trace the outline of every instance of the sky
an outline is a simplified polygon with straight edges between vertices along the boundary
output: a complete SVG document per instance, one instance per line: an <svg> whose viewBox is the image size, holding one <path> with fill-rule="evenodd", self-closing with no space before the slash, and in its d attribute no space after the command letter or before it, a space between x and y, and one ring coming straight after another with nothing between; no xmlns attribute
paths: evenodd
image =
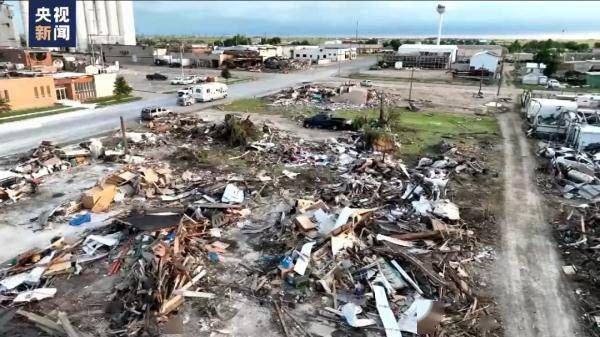
<svg viewBox="0 0 600 337"><path fill-rule="evenodd" d="M222 36L236 34L278 36L354 36L358 20L358 35L363 36L392 37L414 37L435 36L437 32L437 1L364 1L282 1L208 2L178 1L134 1L134 14L136 33L146 35L193 35ZM443 35L447 37L468 37L583 38L600 38L600 1L444 1L446 12L444 16ZM16 6L18 1L8 1Z"/></svg>

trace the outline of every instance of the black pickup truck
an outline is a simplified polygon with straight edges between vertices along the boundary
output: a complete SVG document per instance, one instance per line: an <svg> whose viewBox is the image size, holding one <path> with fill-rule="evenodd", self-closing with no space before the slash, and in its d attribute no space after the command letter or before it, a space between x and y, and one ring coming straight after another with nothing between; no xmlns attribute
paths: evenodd
<svg viewBox="0 0 600 337"><path fill-rule="evenodd" d="M336 130L352 130L352 120L344 118L335 117L330 113L325 112L321 112L311 117L305 118L302 125L306 128L318 128Z"/></svg>

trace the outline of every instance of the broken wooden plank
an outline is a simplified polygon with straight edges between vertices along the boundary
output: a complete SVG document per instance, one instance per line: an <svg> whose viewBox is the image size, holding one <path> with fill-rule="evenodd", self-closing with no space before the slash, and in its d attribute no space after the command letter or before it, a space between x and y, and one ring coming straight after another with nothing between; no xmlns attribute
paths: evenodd
<svg viewBox="0 0 600 337"><path fill-rule="evenodd" d="M184 297L203 298L212 299L216 297L217 296L213 293L202 292L186 290L175 290L174 293L176 295L180 295Z"/></svg>
<svg viewBox="0 0 600 337"><path fill-rule="evenodd" d="M64 334L65 332L62 326L47 318L21 309L19 309L16 313L25 317L31 321L39 325L60 333L60 334Z"/></svg>
<svg viewBox="0 0 600 337"><path fill-rule="evenodd" d="M72 325L66 313L62 311L58 311L58 318L63 328L68 336L69 337L81 337L79 333L78 333Z"/></svg>
<svg viewBox="0 0 600 337"><path fill-rule="evenodd" d="M160 311L160 315L165 315L172 311L181 305L183 302L184 297L181 295L175 295L162 305ZM200 280L206 273L206 270L203 270L197 274L192 280L184 285L180 288L174 291L174 292L187 290Z"/></svg>
<svg viewBox="0 0 600 337"><path fill-rule="evenodd" d="M424 265L423 262L414 256L405 252L401 249L392 249L388 243L383 242L387 249L374 248L374 250L388 255L398 256L414 265L433 281L438 285L441 285L446 287L449 285L439 275L429 268Z"/></svg>

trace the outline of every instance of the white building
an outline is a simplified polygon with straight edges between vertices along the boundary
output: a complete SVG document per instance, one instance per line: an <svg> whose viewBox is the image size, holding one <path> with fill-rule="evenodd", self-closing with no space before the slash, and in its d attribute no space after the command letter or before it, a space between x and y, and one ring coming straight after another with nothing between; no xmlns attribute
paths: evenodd
<svg viewBox="0 0 600 337"><path fill-rule="evenodd" d="M320 63L322 59L331 62L343 61L356 58L356 48L341 47L325 44L321 46L298 46L293 49L293 58L298 59L311 60L311 62Z"/></svg>
<svg viewBox="0 0 600 337"><path fill-rule="evenodd" d="M483 51L475 54L470 58L469 65L471 69L475 70L484 69L492 73L496 73L499 68L500 57L494 53L490 51Z"/></svg>
<svg viewBox="0 0 600 337"><path fill-rule="evenodd" d="M136 45L135 28L133 6L133 2L129 0L112 1L106 1L97 0L93 1L77 1L76 4L77 27L76 25L77 43L77 51L84 52L91 50L91 45L108 44ZM29 25L28 21L29 3L27 0L21 0L20 5L21 15L23 23L23 30L26 37L28 36L28 29Z"/></svg>
<svg viewBox="0 0 600 337"><path fill-rule="evenodd" d="M4 3L0 2L0 47L7 47L16 48L20 47L20 39L18 34L15 28L13 18L13 13L12 6Z"/></svg>
<svg viewBox="0 0 600 337"><path fill-rule="evenodd" d="M398 49L396 56L396 61L402 61L404 67L416 67L434 69L444 69L449 68L452 64L456 62L458 47L455 45L435 45L413 44L403 44Z"/></svg>
<svg viewBox="0 0 600 337"><path fill-rule="evenodd" d="M117 73L101 73L93 75L94 79L94 83L96 92L96 96L97 98L113 96L114 86L117 77Z"/></svg>
<svg viewBox="0 0 600 337"><path fill-rule="evenodd" d="M538 85L536 84L546 85L548 78L542 73L546 67L546 65L542 63L526 63L525 72L522 78L522 84L533 84Z"/></svg>

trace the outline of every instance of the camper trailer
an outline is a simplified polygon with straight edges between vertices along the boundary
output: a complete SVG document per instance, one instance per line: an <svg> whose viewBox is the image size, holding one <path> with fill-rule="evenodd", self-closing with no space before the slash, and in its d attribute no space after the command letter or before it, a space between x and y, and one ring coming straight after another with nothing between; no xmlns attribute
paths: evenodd
<svg viewBox="0 0 600 337"><path fill-rule="evenodd" d="M218 82L207 82L193 87L193 96L196 101L201 102L205 102L212 101L216 99L222 99L228 97L228 88L226 84Z"/></svg>

